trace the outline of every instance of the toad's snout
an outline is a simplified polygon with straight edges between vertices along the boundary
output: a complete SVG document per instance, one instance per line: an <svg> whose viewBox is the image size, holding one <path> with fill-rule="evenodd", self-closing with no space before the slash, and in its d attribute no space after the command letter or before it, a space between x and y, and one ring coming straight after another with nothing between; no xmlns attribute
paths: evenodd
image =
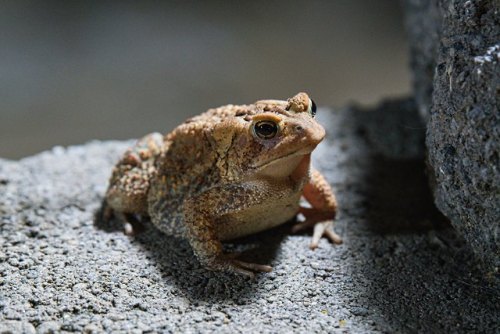
<svg viewBox="0 0 500 334"><path fill-rule="evenodd" d="M293 124L289 124L289 131L292 132L291 136L295 138L300 142L304 143L308 143L310 145L314 146L320 143L324 139L325 135L325 131L323 127L318 123L312 120L308 122L302 122Z"/></svg>

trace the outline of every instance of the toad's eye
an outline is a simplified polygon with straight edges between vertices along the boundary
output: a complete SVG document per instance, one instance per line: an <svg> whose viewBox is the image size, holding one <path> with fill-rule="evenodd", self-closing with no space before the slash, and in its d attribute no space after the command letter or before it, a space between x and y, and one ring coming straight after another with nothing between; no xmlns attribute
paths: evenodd
<svg viewBox="0 0 500 334"><path fill-rule="evenodd" d="M310 103L311 101L310 106L310 114L313 118L315 117L317 108L315 103L311 98Z"/></svg>
<svg viewBox="0 0 500 334"><path fill-rule="evenodd" d="M256 136L262 139L271 139L275 137L278 131L278 126L275 122L265 120L267 121L260 121L255 123L253 129L254 132Z"/></svg>

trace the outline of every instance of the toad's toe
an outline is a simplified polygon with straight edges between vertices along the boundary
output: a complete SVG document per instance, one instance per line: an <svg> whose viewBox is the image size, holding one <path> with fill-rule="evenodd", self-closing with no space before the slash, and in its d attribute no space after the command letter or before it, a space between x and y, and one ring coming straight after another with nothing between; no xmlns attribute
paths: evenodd
<svg viewBox="0 0 500 334"><path fill-rule="evenodd" d="M333 221L329 220L330 221L320 222L315 224L314 229L312 240L309 247L314 250L318 247L320 239L324 236L328 238L332 243L337 244L342 244L342 240L340 236L333 231Z"/></svg>

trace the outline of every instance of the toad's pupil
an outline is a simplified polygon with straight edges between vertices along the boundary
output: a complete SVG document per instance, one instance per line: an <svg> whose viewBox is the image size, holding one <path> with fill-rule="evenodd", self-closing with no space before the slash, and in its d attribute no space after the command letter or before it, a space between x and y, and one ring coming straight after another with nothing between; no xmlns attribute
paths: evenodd
<svg viewBox="0 0 500 334"><path fill-rule="evenodd" d="M263 121L258 123L255 125L255 130L257 134L259 137L268 139L273 137L276 135L277 131L277 126L275 123L267 121Z"/></svg>
<svg viewBox="0 0 500 334"><path fill-rule="evenodd" d="M311 99L312 106L311 107L311 114L313 118L316 114L317 107L316 106L315 102Z"/></svg>

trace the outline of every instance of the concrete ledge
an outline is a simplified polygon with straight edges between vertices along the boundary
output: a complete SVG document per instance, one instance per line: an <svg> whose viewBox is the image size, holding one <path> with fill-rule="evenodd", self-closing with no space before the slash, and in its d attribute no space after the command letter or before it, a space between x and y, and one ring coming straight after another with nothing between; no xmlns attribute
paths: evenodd
<svg viewBox="0 0 500 334"><path fill-rule="evenodd" d="M382 105L375 110L345 109L335 111L322 109L318 114L328 133L328 138L315 154L317 168L324 172L336 190L340 207L340 217L336 229L344 238L344 245L334 247L323 240L318 250L310 251L307 246L311 235L289 235L290 224L231 244L227 248L246 250L245 258L275 266L272 273L259 275L255 281L207 272L198 265L187 242L162 235L149 224L145 233L133 238L125 236L119 226L104 225L93 218L100 204L113 163L131 142L92 142L82 146L54 149L17 162L0 160L0 332L54 332L149 331L286 332L453 332L462 331L493 332L499 328L499 291L481 278L470 249L457 237L434 207L424 174L423 145L425 130L412 101L394 101Z"/></svg>

